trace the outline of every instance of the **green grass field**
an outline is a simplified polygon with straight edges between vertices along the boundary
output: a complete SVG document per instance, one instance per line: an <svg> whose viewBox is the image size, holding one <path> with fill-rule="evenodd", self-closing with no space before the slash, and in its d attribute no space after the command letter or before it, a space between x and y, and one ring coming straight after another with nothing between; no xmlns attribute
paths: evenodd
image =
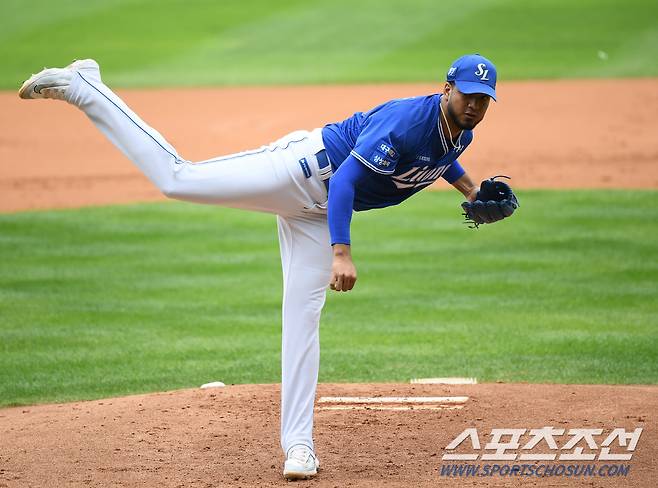
<svg viewBox="0 0 658 488"><path fill-rule="evenodd" d="M658 333L656 326L658 279L658 228L658 192L528 191L519 194L523 206L515 219L474 231L462 225L456 192L426 192L399 207L356 215L354 225L354 254L361 278L352 294L331 293L323 316L321 381L407 381L412 377L443 376L474 376L481 380L594 383L658 383ZM279 382L281 281L275 220L272 216L191 204L165 203L0 215L0 311L0 405L100 397L194 386L217 378L228 383Z"/></svg>
<svg viewBox="0 0 658 488"><path fill-rule="evenodd" d="M186 1L160 0L92 0L30 1L27 9L23 0L3 0L0 4L0 88L15 90L26 76L44 66L67 65L73 58L96 57L101 63L106 81L113 86L134 86L240 84L429 81L442 80L449 63L462 53L480 51L497 63L502 80L536 78L657 76L658 72L658 2L650 0L468 0L451 4L430 0L315 0L222 0Z"/></svg>

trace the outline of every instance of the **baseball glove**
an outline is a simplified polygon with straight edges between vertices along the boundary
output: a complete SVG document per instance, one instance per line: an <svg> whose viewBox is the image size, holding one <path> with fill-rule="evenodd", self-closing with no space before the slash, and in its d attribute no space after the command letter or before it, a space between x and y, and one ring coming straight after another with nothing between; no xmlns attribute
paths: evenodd
<svg viewBox="0 0 658 488"><path fill-rule="evenodd" d="M483 181L477 194L474 202L463 202L461 205L464 211L463 215L470 228L478 228L480 224L491 223L501 220L512 215L516 209L520 206L518 201L510 186L504 182L495 179L503 177L510 179L508 176L501 175L495 176Z"/></svg>

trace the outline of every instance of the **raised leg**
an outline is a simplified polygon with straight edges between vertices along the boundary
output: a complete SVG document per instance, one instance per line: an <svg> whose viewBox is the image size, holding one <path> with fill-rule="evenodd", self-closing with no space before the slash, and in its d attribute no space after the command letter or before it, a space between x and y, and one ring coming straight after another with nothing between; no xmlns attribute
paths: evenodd
<svg viewBox="0 0 658 488"><path fill-rule="evenodd" d="M254 150L193 163L180 157L174 147L169 144L161 134L146 123L101 81L98 66L93 62L74 71L64 97L68 102L80 108L109 140L120 150L168 197L188 201L285 214L297 213L302 207L313 204L313 198L309 196L305 178L297 159L307 155L311 144L309 140L311 133L304 131L295 132L267 146Z"/></svg>

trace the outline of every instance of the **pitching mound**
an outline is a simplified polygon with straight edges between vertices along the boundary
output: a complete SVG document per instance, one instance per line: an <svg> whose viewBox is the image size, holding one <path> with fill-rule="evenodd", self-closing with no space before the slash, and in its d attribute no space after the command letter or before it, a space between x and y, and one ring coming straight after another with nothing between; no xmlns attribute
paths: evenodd
<svg viewBox="0 0 658 488"><path fill-rule="evenodd" d="M503 384L458 385L320 384L316 406L316 446L322 468L316 480L299 482L299 486L330 487L545 486L655 486L658 445L657 428L658 386L606 386ZM88 486L243 487L287 485L281 476L282 456L278 443L279 385L243 385L207 390L196 389L87 402L0 409L0 487ZM641 427L643 431L632 453L617 440L610 444L610 454L632 455L632 460L483 461L482 455L496 453L487 447L493 429L527 429L520 439L521 447L533 438L528 431L549 426L566 432L555 437L558 449L553 450L543 441L532 450L508 449L505 453L552 454L573 453L582 447L582 455L600 457L605 439L616 427L631 432ZM574 465L593 465L595 474L588 476L482 476L486 464L542 466ZM602 433L592 437L596 445L590 448L585 437L568 449L563 448L575 436L565 435L568 429L602 429ZM446 466L480 465L478 477L447 477ZM470 437L452 452L444 448L467 429L475 429L481 448L476 450ZM450 461L442 459L446 452L479 456L475 461ZM610 466L631 466L625 475L611 475ZM510 442L509 434L500 441Z"/></svg>

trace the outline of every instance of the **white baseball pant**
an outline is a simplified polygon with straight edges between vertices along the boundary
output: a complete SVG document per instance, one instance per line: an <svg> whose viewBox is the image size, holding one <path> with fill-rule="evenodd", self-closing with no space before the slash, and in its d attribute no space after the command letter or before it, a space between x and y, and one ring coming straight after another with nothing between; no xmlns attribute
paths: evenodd
<svg viewBox="0 0 658 488"><path fill-rule="evenodd" d="M107 138L119 149L167 196L176 199L267 212L277 214L278 229L283 276L282 336L281 446L285 452L295 444L304 444L313 449L313 410L319 367L319 322L331 273L332 255L326 215L327 190L320 174L316 153L324 149L320 130L294 132L269 145L259 149L192 163L179 157L175 149L155 130L149 126L98 78L88 72L77 72L66 92L65 100L81 109ZM306 161L306 171L299 162L303 157Z"/></svg>

